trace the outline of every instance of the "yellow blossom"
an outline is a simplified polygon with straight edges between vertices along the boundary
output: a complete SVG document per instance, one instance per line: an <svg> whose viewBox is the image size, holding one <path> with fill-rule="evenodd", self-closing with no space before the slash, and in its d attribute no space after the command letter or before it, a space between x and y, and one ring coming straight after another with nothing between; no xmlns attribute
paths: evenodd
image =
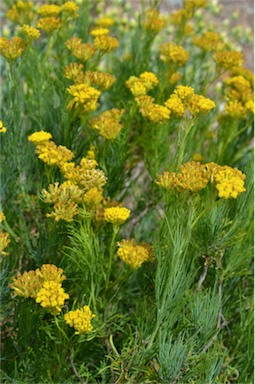
<svg viewBox="0 0 255 384"><path fill-rule="evenodd" d="M157 10L155 9L151 9L147 11L145 15L145 19L142 23L142 26L146 29L153 32L157 33L161 31L167 24L167 19L165 16L161 16Z"/></svg>
<svg viewBox="0 0 255 384"><path fill-rule="evenodd" d="M185 10L186 10L192 14L193 14L196 9L203 7L207 4L207 0L184 0L183 5Z"/></svg>
<svg viewBox="0 0 255 384"><path fill-rule="evenodd" d="M232 198L237 198L237 196L241 193L246 191L245 187L244 189L244 184L245 176L242 172L235 168L235 169L232 168L227 166L223 166L216 174L215 177L216 189L217 189L219 193L219 197L220 197L227 199Z"/></svg>
<svg viewBox="0 0 255 384"><path fill-rule="evenodd" d="M170 76L168 81L170 85L175 85L181 78L181 74L177 72L174 73Z"/></svg>
<svg viewBox="0 0 255 384"><path fill-rule="evenodd" d="M169 99L165 102L165 106L170 110L172 114L178 117L182 117L185 111L184 105L183 104L181 100L177 95L173 94L174 95L171 95Z"/></svg>
<svg viewBox="0 0 255 384"><path fill-rule="evenodd" d="M24 272L22 275L19 271L16 278L14 277L11 279L13 280L12 284L9 284L10 288L14 290L16 295L23 297L28 298L28 297L35 298L42 285L42 280L40 276L35 271L31 270L33 271Z"/></svg>
<svg viewBox="0 0 255 384"><path fill-rule="evenodd" d="M0 255L7 256L8 256L8 253L3 250L8 246L8 245L10 242L10 237L8 233L0 231Z"/></svg>
<svg viewBox="0 0 255 384"><path fill-rule="evenodd" d="M144 242L140 245L138 245L135 239L132 239L128 240L123 240L117 243L117 244L119 248L117 252L118 256L128 265L132 268L136 269L140 268L143 263L150 260L154 260L151 256L152 252L151 246L150 246Z"/></svg>
<svg viewBox="0 0 255 384"><path fill-rule="evenodd" d="M156 76L153 72L143 72L143 73L139 75L139 77L142 81L147 91L149 91L155 87L158 83L158 80Z"/></svg>
<svg viewBox="0 0 255 384"><path fill-rule="evenodd" d="M61 7L53 4L48 5L47 3L46 5L44 5L40 6L37 12L37 13L43 17L45 17L58 16L58 15L61 11Z"/></svg>
<svg viewBox="0 0 255 384"><path fill-rule="evenodd" d="M105 221L106 221L113 224L119 225L123 223L129 218L130 214L130 210L124 207L112 207L110 208L106 208L104 212L104 217Z"/></svg>
<svg viewBox="0 0 255 384"><path fill-rule="evenodd" d="M192 40L193 44L197 46L203 50L207 52L212 51L216 51L223 48L224 46L224 42L223 42L221 37L217 33L209 31L205 32L203 32L202 36L194 36Z"/></svg>
<svg viewBox="0 0 255 384"><path fill-rule="evenodd" d="M83 64L79 64L75 62L76 63L72 63L64 67L64 76L65 78L73 80L75 83L75 84L79 84L84 83L85 79L85 75L83 72L84 65Z"/></svg>
<svg viewBox="0 0 255 384"><path fill-rule="evenodd" d="M248 100L245 105L246 110L249 112L250 112L254 114L254 100L252 99L250 100Z"/></svg>
<svg viewBox="0 0 255 384"><path fill-rule="evenodd" d="M240 66L242 66L244 62L243 55L241 52L235 51L222 51L214 54L213 57L218 67L221 67L225 69L229 69L233 67Z"/></svg>
<svg viewBox="0 0 255 384"><path fill-rule="evenodd" d="M47 141L42 144L38 144L36 148L36 152L38 156L38 158L47 164L53 166L55 165L60 167L65 163L71 160L74 156L74 154L68 149L64 146L57 146L54 142L50 141Z"/></svg>
<svg viewBox="0 0 255 384"><path fill-rule="evenodd" d="M84 83L86 83L91 86L98 88L100 91L104 91L108 89L112 86L115 81L115 77L109 73L96 71L86 71L85 74L84 79Z"/></svg>
<svg viewBox="0 0 255 384"><path fill-rule="evenodd" d="M160 45L160 50L161 54L160 55L160 59L164 62L171 64L172 63L179 65L177 66L182 66L186 63L189 58L189 53L181 46L177 45L172 42L168 42L170 43L164 43Z"/></svg>
<svg viewBox="0 0 255 384"><path fill-rule="evenodd" d="M189 17L189 16L186 10L184 9L180 9L178 10L174 10L171 14L169 18L170 23L174 25L179 25L177 26L184 24Z"/></svg>
<svg viewBox="0 0 255 384"><path fill-rule="evenodd" d="M4 128L4 125L2 121L0 119L0 133L6 133L7 130L5 126Z"/></svg>
<svg viewBox="0 0 255 384"><path fill-rule="evenodd" d="M43 282L48 281L55 281L59 283L60 283L66 279L66 277L67 276L63 275L63 269L61 268L59 268L53 264L44 264L41 266L42 267L35 270L36 274L41 278Z"/></svg>
<svg viewBox="0 0 255 384"><path fill-rule="evenodd" d="M191 114L191 115L196 116L202 114L210 113L211 109L215 108L215 103L211 100L208 98L203 97L205 96L194 94L188 101L188 105L187 107Z"/></svg>
<svg viewBox="0 0 255 384"><path fill-rule="evenodd" d="M96 51L95 47L88 43L82 43L81 39L77 37L75 37L68 39L65 43L66 47L70 50L73 55L80 60L80 61L85 62L92 58L95 55Z"/></svg>
<svg viewBox="0 0 255 384"><path fill-rule="evenodd" d="M87 205L92 206L98 205L102 202L103 198L102 190L98 190L97 188L91 188L84 196L84 201Z"/></svg>
<svg viewBox="0 0 255 384"><path fill-rule="evenodd" d="M45 217L52 217L57 222L61 220L68 222L72 222L75 216L79 214L79 210L78 206L75 202L71 201L62 201L55 203L53 207L53 211L51 213L47 213Z"/></svg>
<svg viewBox="0 0 255 384"><path fill-rule="evenodd" d="M21 30L22 34L30 41L32 41L38 39L40 36L40 31L37 29L29 25L24 24L23 26L22 24Z"/></svg>
<svg viewBox="0 0 255 384"><path fill-rule="evenodd" d="M102 113L97 117L90 119L90 127L98 131L99 131L100 135L104 137L109 140L115 140L123 126L120 122L120 120L124 112L124 109L121 110L117 109L111 109L113 110L109 110Z"/></svg>
<svg viewBox="0 0 255 384"><path fill-rule="evenodd" d="M130 90L134 96L139 96L146 95L147 90L143 81L135 76L131 76L125 83L125 84Z"/></svg>
<svg viewBox="0 0 255 384"><path fill-rule="evenodd" d="M89 306L86 305L81 308L76 310L67 312L64 316L64 318L65 322L76 330L75 334L89 333L91 332L93 328L91 322L92 320L95 316L91 311Z"/></svg>
<svg viewBox="0 0 255 384"><path fill-rule="evenodd" d="M0 212L0 223L1 223L6 220L6 218L3 212Z"/></svg>
<svg viewBox="0 0 255 384"><path fill-rule="evenodd" d="M22 25L22 24L31 22L33 19L35 15L33 11L33 7L34 5L32 1L17 1L7 12L6 17L12 21Z"/></svg>
<svg viewBox="0 0 255 384"><path fill-rule="evenodd" d="M246 116L246 109L244 105L240 102L236 100L232 100L234 101L229 101L225 106L224 113L228 116L234 119L245 118Z"/></svg>
<svg viewBox="0 0 255 384"><path fill-rule="evenodd" d="M36 302L40 304L42 307L48 309L51 314L56 315L60 313L62 308L64 305L65 300L69 298L69 295L65 293L64 289L62 288L61 284L55 281L47 281L42 284L42 288L39 291L36 296Z"/></svg>
<svg viewBox="0 0 255 384"><path fill-rule="evenodd" d="M45 31L50 34L54 32L54 31L58 29L62 26L63 22L60 18L51 16L53 17L47 17L39 19L37 23L37 27Z"/></svg>
<svg viewBox="0 0 255 384"><path fill-rule="evenodd" d="M78 84L70 87L66 90L73 96L73 99L68 103L67 107L68 111L74 107L76 109L80 108L82 113L94 111L97 108L98 104L97 102L100 95L100 91L96 90L95 88L91 87L87 84Z"/></svg>
<svg viewBox="0 0 255 384"><path fill-rule="evenodd" d="M185 86L179 85L174 91L174 93L182 102L187 103L190 98L194 95L194 88L193 88L189 86Z"/></svg>
<svg viewBox="0 0 255 384"><path fill-rule="evenodd" d="M70 201L74 201L72 202L80 203L82 200L82 196L83 198L84 191L82 190L76 185L69 181L62 183L60 186L58 182L53 183L55 184L49 184L48 191L45 189L42 190L42 196L45 202L48 203L60 203L58 202L64 203Z"/></svg>
<svg viewBox="0 0 255 384"><path fill-rule="evenodd" d="M97 28L93 28L90 32L91 35L94 36L98 36L107 35L109 33L109 29L108 28L96 27Z"/></svg>
<svg viewBox="0 0 255 384"><path fill-rule="evenodd" d="M20 57L26 47L26 42L21 38L17 36L15 36L10 40L8 40L4 38L0 38L0 52L4 57L7 61L13 61Z"/></svg>
<svg viewBox="0 0 255 384"><path fill-rule="evenodd" d="M98 35L100 36L95 36L94 39L93 44L96 49L103 52L104 53L109 52L119 47L119 43L117 39L116 38L105 35Z"/></svg>
<svg viewBox="0 0 255 384"><path fill-rule="evenodd" d="M78 15L78 13L77 12L79 7L78 6L74 1L68 1L61 5L60 7L62 12L66 13L68 16L77 17Z"/></svg>
<svg viewBox="0 0 255 384"><path fill-rule="evenodd" d="M51 139L52 137L51 133L44 131L39 131L34 133L29 136L28 137L28 141L31 141L34 145L43 144Z"/></svg>
<svg viewBox="0 0 255 384"><path fill-rule="evenodd" d="M96 21L96 25L98 25L98 26L107 28L112 26L114 24L114 20L110 17L106 16L103 16L99 18Z"/></svg>
<svg viewBox="0 0 255 384"><path fill-rule="evenodd" d="M143 117L154 123L159 123L164 122L170 118L170 111L168 108L158 104L154 103L154 99L151 97L146 95L144 96L136 97L135 99L137 103L139 106L139 110Z"/></svg>

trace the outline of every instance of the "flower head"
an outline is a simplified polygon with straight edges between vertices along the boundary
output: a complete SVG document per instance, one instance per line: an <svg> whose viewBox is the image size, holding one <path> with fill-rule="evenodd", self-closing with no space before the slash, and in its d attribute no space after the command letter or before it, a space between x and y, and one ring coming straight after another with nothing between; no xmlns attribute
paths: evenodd
<svg viewBox="0 0 255 384"><path fill-rule="evenodd" d="M69 298L69 295L65 293L64 289L62 288L61 284L56 281L47 281L42 284L42 288L39 291L36 296L36 302L40 304L42 307L48 309L51 314L56 315L60 313L62 308L64 305L65 300Z"/></svg>
<svg viewBox="0 0 255 384"><path fill-rule="evenodd" d="M30 42L39 38L40 36L40 31L32 26L25 24L23 26L22 24L21 31L22 33Z"/></svg>
<svg viewBox="0 0 255 384"><path fill-rule="evenodd" d="M66 90L73 96L73 99L68 103L67 107L68 111L74 107L76 109L80 108L82 113L94 111L97 108L98 104L98 99L100 95L100 91L92 87L91 87L87 84L78 84L70 87Z"/></svg>
<svg viewBox="0 0 255 384"><path fill-rule="evenodd" d="M96 71L86 71L85 74L84 79L84 83L85 83L96 88L100 91L104 91L108 89L112 86L115 81L115 77L109 73Z"/></svg>
<svg viewBox="0 0 255 384"><path fill-rule="evenodd" d="M132 268L134 269L138 269L145 261L153 260L154 259L150 256L153 254L152 247L144 242L140 245L139 246L135 239L131 239L129 240L123 240L117 243L117 244L119 248L117 252L118 256L128 265Z"/></svg>
<svg viewBox="0 0 255 384"><path fill-rule="evenodd" d="M80 61L85 62L92 58L95 55L96 51L95 47L88 43L82 43L81 39L77 37L72 37L65 42L66 47L70 50L73 55L80 60Z"/></svg>
<svg viewBox="0 0 255 384"><path fill-rule="evenodd" d="M75 334L89 333L91 332L93 328L91 322L92 320L95 316L91 311L89 306L86 305L81 308L74 311L70 311L64 315L65 322L76 330Z"/></svg>
<svg viewBox="0 0 255 384"><path fill-rule="evenodd" d="M241 52L235 51L221 51L214 54L213 57L218 67L221 67L225 69L229 69L233 67L240 66L242 66L244 63L243 55Z"/></svg>
<svg viewBox="0 0 255 384"><path fill-rule="evenodd" d="M226 199L233 198L237 198L237 196L241 193L246 191L245 187L244 189L244 184L245 176L241 171L235 168L234 170L233 168L226 166L224 166L216 173L215 178L216 189L217 189L219 193L219 197L225 198Z"/></svg>
<svg viewBox="0 0 255 384"><path fill-rule="evenodd" d="M161 51L160 59L164 62L171 64L172 63L179 65L177 66L182 66L188 61L189 57L189 53L181 46L177 45L172 42L168 42L170 43L164 43L160 45L160 53Z"/></svg>
<svg viewBox="0 0 255 384"><path fill-rule="evenodd" d="M53 166L57 166L61 167L62 165L63 164L73 159L74 155L72 151L68 149L64 146L58 146L52 141L46 141L41 144L36 145L36 152L38 156L38 158L47 164Z"/></svg>
<svg viewBox="0 0 255 384"><path fill-rule="evenodd" d="M119 47L119 43L117 39L116 38L105 35L98 35L94 37L94 39L93 44L96 49L103 52L104 53L109 52Z"/></svg>
<svg viewBox="0 0 255 384"><path fill-rule="evenodd" d="M145 29L153 32L156 33L160 32L167 24L167 18L163 16L162 17L156 9L151 9L146 12L145 19L142 23L142 25Z"/></svg>
<svg viewBox="0 0 255 384"><path fill-rule="evenodd" d="M68 1L66 2L60 6L62 12L68 15L69 16L73 17L77 17L78 15L78 8L79 8L77 4L73 1Z"/></svg>
<svg viewBox="0 0 255 384"><path fill-rule="evenodd" d="M17 36L15 36L10 40L9 40L5 38L0 38L0 52L7 61L14 61L19 57L21 56L26 47L26 42L21 38Z"/></svg>
<svg viewBox="0 0 255 384"><path fill-rule="evenodd" d="M31 141L34 145L43 144L51 139L52 137L51 133L44 131L39 131L34 133L29 136L28 137L28 141Z"/></svg>
<svg viewBox="0 0 255 384"><path fill-rule="evenodd" d="M112 207L110 208L106 208L104 212L104 218L106 222L118 225L122 224L129 218L130 214L130 210L124 207Z"/></svg>
<svg viewBox="0 0 255 384"><path fill-rule="evenodd" d="M54 31L58 29L62 26L63 22L60 18L52 16L53 17L48 17L40 18L37 23L37 27L45 31L49 34L53 33Z"/></svg>
<svg viewBox="0 0 255 384"><path fill-rule="evenodd" d="M47 5L49 4L45 4L45 5L40 6L37 12L37 13L43 17L58 16L58 15L61 11L61 7L53 4Z"/></svg>
<svg viewBox="0 0 255 384"><path fill-rule="evenodd" d="M194 45L198 46L198 47L207 52L212 51L216 51L223 48L224 44L221 38L217 33L209 31L205 32L203 32L202 36L194 36L192 40Z"/></svg>
<svg viewBox="0 0 255 384"><path fill-rule="evenodd" d="M111 27L114 23L114 21L111 17L107 16L103 16L99 18L96 21L96 25L100 26L101 27L107 28Z"/></svg>
<svg viewBox="0 0 255 384"><path fill-rule="evenodd" d="M102 113L97 117L90 119L90 127L96 130L100 133L101 137L102 136L109 140L113 140L117 137L123 126L120 122L120 120L124 112L124 109L121 110L117 109L111 109L113 110L109 110Z"/></svg>
<svg viewBox="0 0 255 384"><path fill-rule="evenodd" d="M2 121L0 119L0 133L6 133L7 130L5 126L4 128L4 125Z"/></svg>
<svg viewBox="0 0 255 384"><path fill-rule="evenodd" d="M7 256L8 254L8 253L4 251L7 246L8 246L10 242L10 238L9 233L0 231L0 255Z"/></svg>

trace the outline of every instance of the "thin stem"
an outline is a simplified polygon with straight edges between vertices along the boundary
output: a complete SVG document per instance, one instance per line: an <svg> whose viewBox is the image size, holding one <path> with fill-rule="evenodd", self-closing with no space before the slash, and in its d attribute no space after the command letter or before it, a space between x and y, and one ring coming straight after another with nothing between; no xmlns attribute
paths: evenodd
<svg viewBox="0 0 255 384"><path fill-rule="evenodd" d="M66 340L70 341L70 340L66 334L63 330L59 325L58 318L57 320L56 314L54 317L55 323L57 327L62 334Z"/></svg>
<svg viewBox="0 0 255 384"><path fill-rule="evenodd" d="M112 263L114 251L114 247L115 239L119 229L119 226L117 225L113 225L113 232L111 241L110 246L109 257L109 261L107 273L106 282L106 290L108 290L110 278Z"/></svg>
<svg viewBox="0 0 255 384"><path fill-rule="evenodd" d="M188 135L191 129L194 125L194 120L191 120L190 124L186 127L184 127L185 131L185 133L183 137L179 146L178 152L177 163L176 167L179 168L183 160L184 153L186 141Z"/></svg>

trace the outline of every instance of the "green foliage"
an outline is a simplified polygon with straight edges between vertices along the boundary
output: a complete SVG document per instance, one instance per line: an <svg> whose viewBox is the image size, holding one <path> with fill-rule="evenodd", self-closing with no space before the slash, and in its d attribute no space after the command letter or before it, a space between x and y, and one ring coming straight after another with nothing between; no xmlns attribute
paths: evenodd
<svg viewBox="0 0 255 384"><path fill-rule="evenodd" d="M19 27L25 23L36 27L39 17L37 11L42 2L33 2L30 12L23 9L22 2L4 0L4 36L0 41L0 64L2 76L0 141L1 145L1 239L1 359L3 383L170 383L174 384L253 383L253 146L253 115L252 110L253 74L237 62L225 69L216 63L215 52L235 52L250 40L247 30L241 37L233 16L230 25L216 25L219 6L211 2L200 8L199 2L186 0L178 14L156 13L164 8L164 1L142 1L137 13L127 1L77 0L78 15L58 13L64 24L51 33L41 29L39 38L29 43ZM96 44L91 33L102 16L112 17L113 25L109 26L109 36L118 39L119 47L106 53L96 49L93 57L83 61L78 55L89 51L88 47L68 49L66 42L73 37L81 38L83 44ZM123 109L122 118L101 121L108 134L113 134L117 124L119 131L111 140L99 126L93 127L92 120L105 111ZM202 48L195 44L194 37L216 30L221 46L217 49L207 50L210 38ZM110 89L102 90L97 82L88 83L89 76L96 71L115 77ZM177 97L185 112L179 113L177 106L171 108L166 101L187 90L177 86L192 87L201 104L191 95ZM40 151L47 149L48 142L34 143L28 137L42 131L50 133L52 147L44 159ZM27 40L24 52L18 52L12 47L15 58L9 58L7 48L13 35ZM166 54L162 45L170 42L179 45L187 51L190 58L179 65L182 55L179 47L176 55ZM56 284L53 294L49 287L56 282L69 295L60 304ZM153 87L139 76L151 71L159 82ZM82 80L70 78L70 63L84 66L77 71ZM86 84L92 88L88 91L76 90L76 95L71 95L70 87ZM72 150L73 159L63 160L61 152ZM93 93L100 90L99 102L93 104ZM45 303L38 304L38 295L43 289ZM71 313L80 323L67 323ZM61 7L66 1L58 0L48 2ZM48 265L53 269L43 276L43 266ZM76 96L77 108L69 106L72 98ZM135 80L134 90L126 81ZM107 217L107 208L113 208L112 214ZM147 97L155 100L143 105ZM131 215L125 218L124 206ZM94 317L85 314L88 307ZM216 104L209 108L211 100Z"/></svg>

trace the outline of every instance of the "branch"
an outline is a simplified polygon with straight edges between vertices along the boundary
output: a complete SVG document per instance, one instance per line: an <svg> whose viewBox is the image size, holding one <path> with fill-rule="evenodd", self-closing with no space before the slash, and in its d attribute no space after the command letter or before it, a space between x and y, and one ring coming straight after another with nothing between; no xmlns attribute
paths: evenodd
<svg viewBox="0 0 255 384"><path fill-rule="evenodd" d="M78 371L77 371L73 361L71 357L71 354L69 350L68 352L68 359L70 363L71 367L73 371L73 372L78 379L80 381L84 384L86 384L88 383L84 380L82 378L79 374Z"/></svg>

